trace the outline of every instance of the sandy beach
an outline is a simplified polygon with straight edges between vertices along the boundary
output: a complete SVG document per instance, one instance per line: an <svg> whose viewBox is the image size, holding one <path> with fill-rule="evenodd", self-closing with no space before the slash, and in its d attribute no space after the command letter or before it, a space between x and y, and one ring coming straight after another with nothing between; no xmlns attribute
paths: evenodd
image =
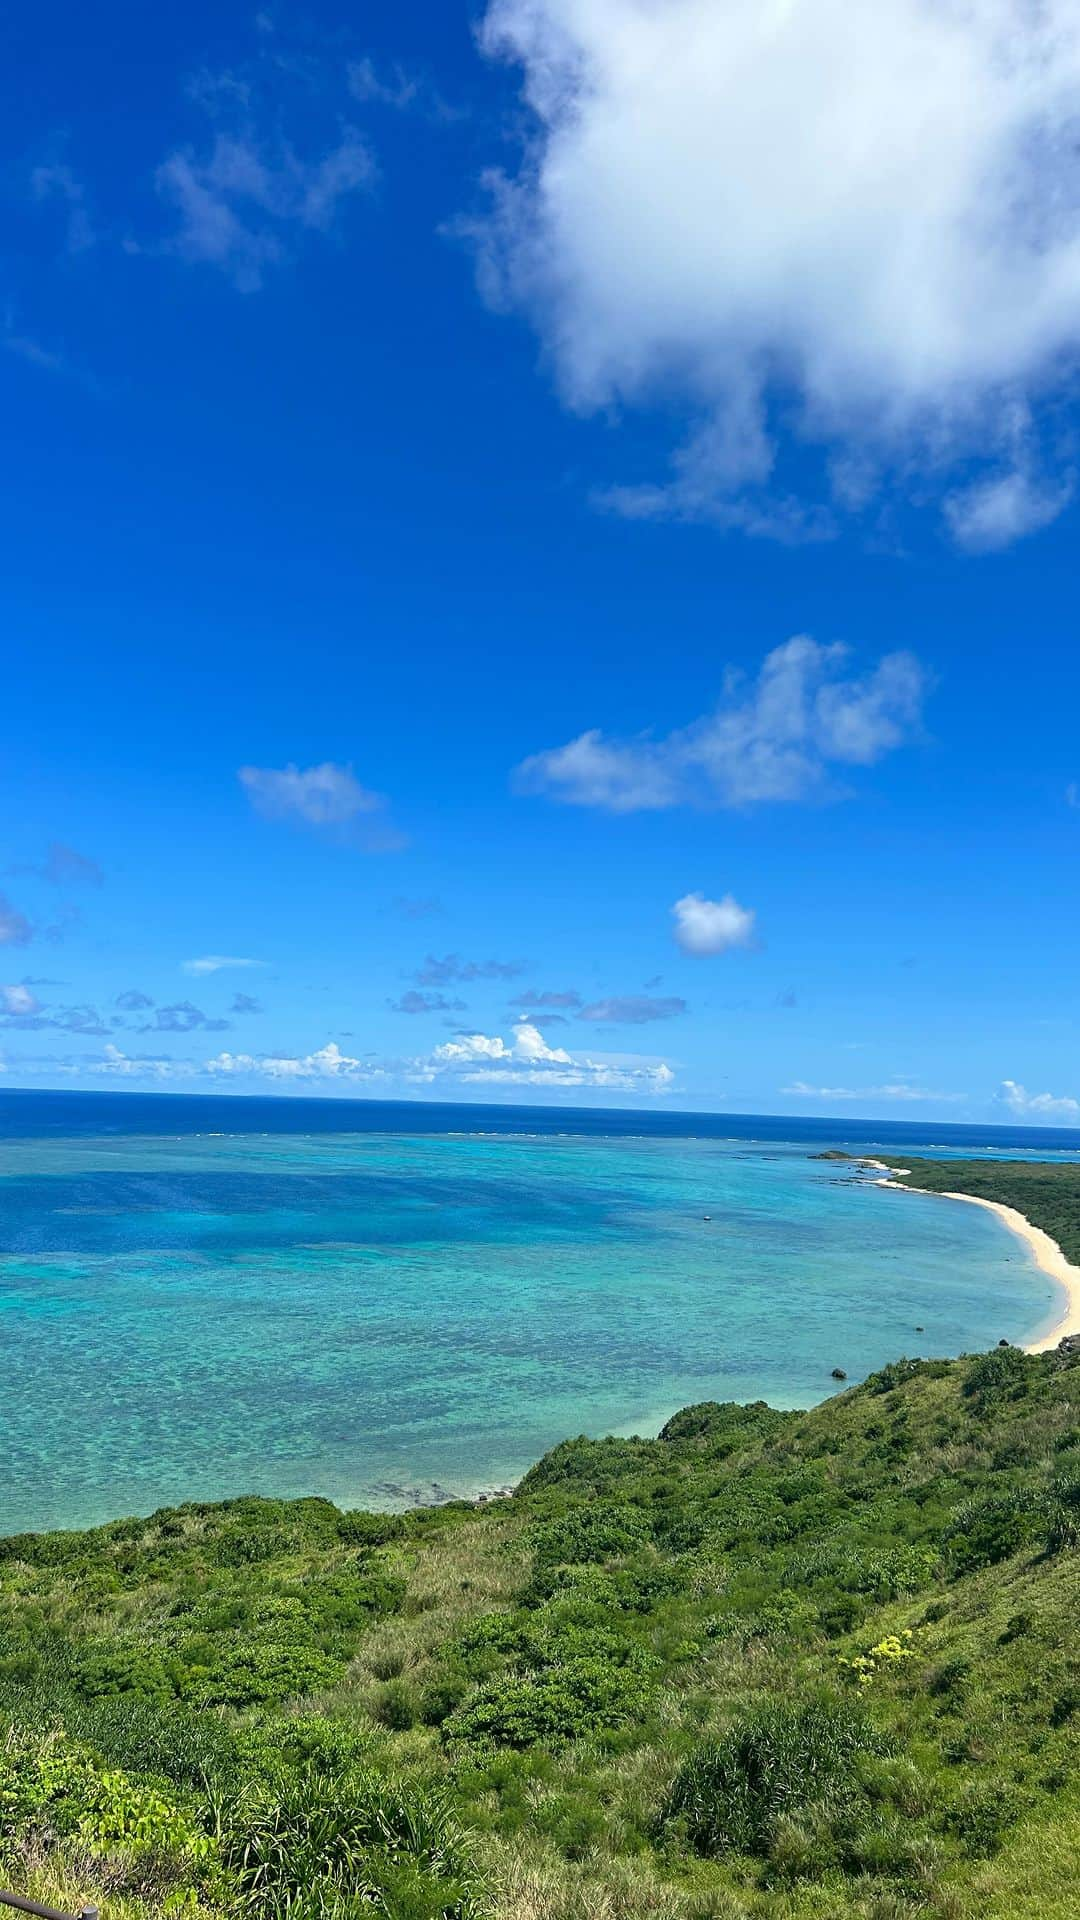
<svg viewBox="0 0 1080 1920"><path fill-rule="evenodd" d="M1028 1248L1040 1269L1057 1282L1064 1296L1060 1315L1049 1330L1025 1345L1025 1351L1035 1353L1053 1349L1064 1336L1080 1333L1080 1267L1069 1262L1058 1243L1046 1232L1029 1221L1024 1214L1004 1204L978 1196L951 1191L933 1193L932 1197L961 1201L979 1206L995 1214ZM930 1193L928 1189L909 1186L905 1180L893 1177L891 1170L883 1162L868 1159L863 1163L884 1175L876 1184L899 1191Z"/></svg>

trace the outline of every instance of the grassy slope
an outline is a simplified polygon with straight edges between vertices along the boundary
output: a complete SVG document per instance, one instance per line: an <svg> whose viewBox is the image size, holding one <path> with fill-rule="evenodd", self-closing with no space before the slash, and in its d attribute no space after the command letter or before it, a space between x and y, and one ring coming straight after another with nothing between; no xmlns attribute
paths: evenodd
<svg viewBox="0 0 1080 1920"><path fill-rule="evenodd" d="M1074 1910L1080 1723L1080 1357L1002 1351L958 1362L902 1362L805 1415L723 1406L686 1410L657 1441L569 1441L534 1468L512 1502L383 1516L341 1515L327 1503L246 1501L180 1509L82 1534L28 1536L0 1543L0 1703L12 1730L0 1774L5 1883L71 1901L95 1894L122 1917L196 1903L210 1910L283 1912L298 1894L335 1911L391 1913L401 1920L492 1911L509 1920L737 1919L1064 1916ZM878 1653L862 1685L849 1665L892 1635L904 1654ZM672 1782L683 1780L682 1816L670 1814ZM708 1757L732 1726L738 1743Z"/></svg>
<svg viewBox="0 0 1080 1920"><path fill-rule="evenodd" d="M1019 1211L1056 1240L1071 1263L1080 1263L1080 1169L1074 1164L979 1160L930 1160L914 1158L884 1161L891 1169L905 1171L908 1184L934 1192L960 1192L1007 1205Z"/></svg>

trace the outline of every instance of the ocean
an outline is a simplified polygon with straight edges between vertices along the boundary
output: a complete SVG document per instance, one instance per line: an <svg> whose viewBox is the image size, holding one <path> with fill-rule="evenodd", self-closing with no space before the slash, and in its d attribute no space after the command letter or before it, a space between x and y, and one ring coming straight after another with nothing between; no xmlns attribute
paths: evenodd
<svg viewBox="0 0 1080 1920"><path fill-rule="evenodd" d="M824 1148L1076 1158L1075 1132L719 1115L257 1097L8 1092L0 1096L0 1331L6 1388L0 1408L0 1532L89 1524L188 1500L319 1493L345 1505L399 1505L508 1483L557 1440L574 1433L653 1432L678 1406L712 1397L804 1407L835 1391L834 1366L854 1381L901 1353L952 1354L1030 1337L1054 1321L1057 1292L1020 1244L985 1210L881 1190L853 1169L815 1158Z"/></svg>

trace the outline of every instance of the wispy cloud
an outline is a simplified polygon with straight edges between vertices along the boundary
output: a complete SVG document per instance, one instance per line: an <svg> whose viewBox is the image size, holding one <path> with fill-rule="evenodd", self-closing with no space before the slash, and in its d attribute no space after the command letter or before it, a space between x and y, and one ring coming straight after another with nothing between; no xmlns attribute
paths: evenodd
<svg viewBox="0 0 1080 1920"><path fill-rule="evenodd" d="M719 901L713 901L698 893L690 893L677 900L672 909L675 925L675 940L685 953L697 956L710 956L754 945L756 913L739 904L731 894L724 895Z"/></svg>
<svg viewBox="0 0 1080 1920"><path fill-rule="evenodd" d="M525 970L523 962L491 959L482 962L466 961L458 954L453 953L440 957L428 954L423 965L413 976L417 985L424 987L439 987L456 983L467 983L482 980L505 980L517 977Z"/></svg>
<svg viewBox="0 0 1080 1920"><path fill-rule="evenodd" d="M26 916L14 906L4 894L0 893L0 945L22 946L28 944L33 936L33 928Z"/></svg>
<svg viewBox="0 0 1080 1920"><path fill-rule="evenodd" d="M225 1018L209 1016L191 1002L187 1000L156 1008L152 1019L140 1027L140 1032L157 1032L188 1033L199 1029L207 1031L227 1031L232 1023Z"/></svg>
<svg viewBox="0 0 1080 1920"><path fill-rule="evenodd" d="M451 999L438 992L424 992L417 989L410 989L396 1000L391 1000L387 1003L391 1011L409 1015L420 1015L438 1012L463 1012L467 1004L459 999Z"/></svg>
<svg viewBox="0 0 1080 1920"><path fill-rule="evenodd" d="M238 1016L256 1015L263 1012L263 1008L258 999L251 995L243 992L236 992L230 1004L229 1010L231 1014Z"/></svg>
<svg viewBox="0 0 1080 1920"><path fill-rule="evenodd" d="M572 1010L580 1008L583 1004L581 994L574 990L543 990L527 989L514 996L511 1004L524 1009L553 1009Z"/></svg>
<svg viewBox="0 0 1080 1920"><path fill-rule="evenodd" d="M33 199L40 204L58 204L63 211L65 223L65 242L67 253L74 255L85 253L94 246L97 238L85 187L65 162L53 162L34 166L30 178L30 189Z"/></svg>
<svg viewBox="0 0 1080 1920"><path fill-rule="evenodd" d="M247 969L263 967L266 963L262 960L246 957L212 954L187 960L181 963L183 971L195 977L210 975L226 969Z"/></svg>
<svg viewBox="0 0 1080 1920"><path fill-rule="evenodd" d="M596 1024L642 1025L677 1017L687 1012L687 1002L678 996L661 997L637 995L601 999L583 1007L580 1015L581 1019Z"/></svg>
<svg viewBox="0 0 1080 1920"><path fill-rule="evenodd" d="M821 1101L850 1102L884 1100L902 1103L955 1103L967 1100L968 1094L926 1088L907 1080L898 1080L882 1084L852 1088L843 1086L814 1086L801 1081L795 1081L781 1088L781 1094Z"/></svg>
<svg viewBox="0 0 1080 1920"><path fill-rule="evenodd" d="M12 868L11 872L32 875L60 888L82 885L100 887L104 882L104 873L100 863L65 843L54 841L49 844L44 862L20 863Z"/></svg>
<svg viewBox="0 0 1080 1920"><path fill-rule="evenodd" d="M517 173L490 172L488 213L470 223L483 291L493 304L526 310L544 339L566 403L578 412L669 406L680 445L666 474L605 490L606 503L628 513L694 519L768 538L814 537L854 514L875 526L893 506L929 509L968 547L996 546L1042 526L1070 497L1056 408L1072 379L1078 341L1075 262L1080 230L1072 138L1080 63L1080 16L1068 0L932 7L921 0L875 0L852 35L850 11L830 0L641 3L637 0L490 0L480 32L484 50L522 68L527 112ZM1015 417L1027 422L1022 449L1015 453Z"/></svg>
<svg viewBox="0 0 1080 1920"><path fill-rule="evenodd" d="M612 739L593 727L563 746L534 754L515 769L514 784L520 793L545 795L567 804L599 808L614 813L664 809L687 803L735 807L836 797L835 768L867 767L918 736L928 676L911 652L891 652L862 676L844 672L850 655L842 644L823 645L798 635L768 654L756 679L729 671L723 698L714 712L658 739L645 733L629 740Z"/></svg>
<svg viewBox="0 0 1080 1920"><path fill-rule="evenodd" d="M398 851L406 845L406 837L386 821L373 826L361 825L368 817L381 815L386 806L386 797L360 784L351 766L326 762L303 769L291 763L281 769L243 766L237 775L255 810L267 819L293 824L340 838L344 843L371 852Z"/></svg>

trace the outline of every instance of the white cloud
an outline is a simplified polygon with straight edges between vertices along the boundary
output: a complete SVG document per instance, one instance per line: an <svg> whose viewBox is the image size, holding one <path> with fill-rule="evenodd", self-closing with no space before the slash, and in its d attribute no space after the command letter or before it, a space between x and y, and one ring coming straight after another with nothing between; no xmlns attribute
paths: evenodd
<svg viewBox="0 0 1080 1920"><path fill-rule="evenodd" d="M843 644L824 645L797 635L766 655L756 680L729 670L724 696L714 712L657 740L645 735L629 741L609 740L595 728L565 746L532 755L515 770L514 785L523 794L546 794L566 804L593 806L617 813L662 809L690 801L731 807L829 796L831 766L868 766L917 736L928 678L916 658L906 650L887 654L863 676L843 673L849 654Z"/></svg>
<svg viewBox="0 0 1080 1920"><path fill-rule="evenodd" d="M512 1040L481 1034L462 1035L437 1047L431 1054L411 1062L407 1077L426 1084L445 1077L467 1084L527 1085L544 1088L590 1088L658 1095L668 1092L674 1086L675 1074L665 1062L627 1060L613 1062L549 1046L538 1028L526 1019L515 1024Z"/></svg>
<svg viewBox="0 0 1080 1920"><path fill-rule="evenodd" d="M33 992L23 984L0 985L0 1009L6 1014L18 1016L33 1016L40 1012L40 1004Z"/></svg>
<svg viewBox="0 0 1080 1920"><path fill-rule="evenodd" d="M829 1086L813 1086L801 1081L796 1081L779 1089L782 1094L819 1100L844 1102L886 1100L904 1103L934 1102L954 1103L967 1099L967 1094L928 1089L906 1080L900 1080L879 1085L854 1088Z"/></svg>
<svg viewBox="0 0 1080 1920"><path fill-rule="evenodd" d="M742 907L729 893L719 901L711 901L698 892L682 896L671 909L675 919L675 940L684 952L697 956L716 955L741 947L751 946L754 938L755 912Z"/></svg>
<svg viewBox="0 0 1080 1920"><path fill-rule="evenodd" d="M213 954L190 959L181 963L183 971L194 976L210 975L225 969L246 969L262 967L267 963L257 959L246 957Z"/></svg>
<svg viewBox="0 0 1080 1920"><path fill-rule="evenodd" d="M1022 471L1015 470L952 494L945 500L945 514L952 534L958 545L973 553L986 552L1003 548L1054 520L1070 501L1075 487L1070 475L1059 485L1040 483Z"/></svg>
<svg viewBox="0 0 1080 1920"><path fill-rule="evenodd" d="M1029 531L1065 503L1053 472L1052 401L1072 375L1080 333L1080 198L1074 161L1080 105L1080 16L1072 0L881 0L854 11L846 0L490 0L481 35L487 52L521 64L535 122L516 178L491 174L491 213L473 226L483 287L493 300L526 308L542 331L566 402L583 411L676 398L695 426L665 483L613 494L621 510L703 518L787 538L826 530L820 499L791 498L779 423L818 451L829 512L864 507L890 475L912 496L936 502L954 493L955 471L985 462L1000 492L949 514L961 539L973 513L1001 539ZM1016 458L1015 412L1032 412L1010 501L1001 464Z"/></svg>
<svg viewBox="0 0 1080 1920"><path fill-rule="evenodd" d="M335 836L345 844L373 853L397 852L407 844L406 837L386 820L370 826L360 824L368 816L380 814L387 804L384 796L361 785L350 766L326 762L303 769L291 763L280 769L245 766L238 769L238 777L256 811L268 819L289 822Z"/></svg>
<svg viewBox="0 0 1080 1920"><path fill-rule="evenodd" d="M288 258L288 236L295 231L329 231L344 196L372 187L377 171L370 149L356 129L345 127L338 142L315 159L302 159L287 142L271 149L248 131L238 134L217 133L208 152L199 157L192 149L172 153L157 170L157 190L178 216L178 225L167 246L187 263L213 265L226 273L240 292L253 292L261 286L267 270Z"/></svg>
<svg viewBox="0 0 1080 1920"><path fill-rule="evenodd" d="M278 1080L348 1080L377 1081L387 1078L386 1071L371 1062L344 1054L336 1043L332 1042L304 1057L222 1053L204 1063L201 1071L213 1077L258 1076Z"/></svg>
<svg viewBox="0 0 1080 1920"><path fill-rule="evenodd" d="M356 779L351 767L325 762L302 770L292 763L281 769L246 766L239 769L238 776L256 810L271 819L296 819L313 828L347 824L358 815L377 811L384 803L383 797L363 787Z"/></svg>
<svg viewBox="0 0 1080 1920"><path fill-rule="evenodd" d="M1002 1082L998 1098L1018 1119L1047 1124L1058 1122L1067 1125L1080 1125L1080 1100L1069 1096L1056 1096L1049 1093L1032 1094L1021 1084L1011 1079Z"/></svg>

